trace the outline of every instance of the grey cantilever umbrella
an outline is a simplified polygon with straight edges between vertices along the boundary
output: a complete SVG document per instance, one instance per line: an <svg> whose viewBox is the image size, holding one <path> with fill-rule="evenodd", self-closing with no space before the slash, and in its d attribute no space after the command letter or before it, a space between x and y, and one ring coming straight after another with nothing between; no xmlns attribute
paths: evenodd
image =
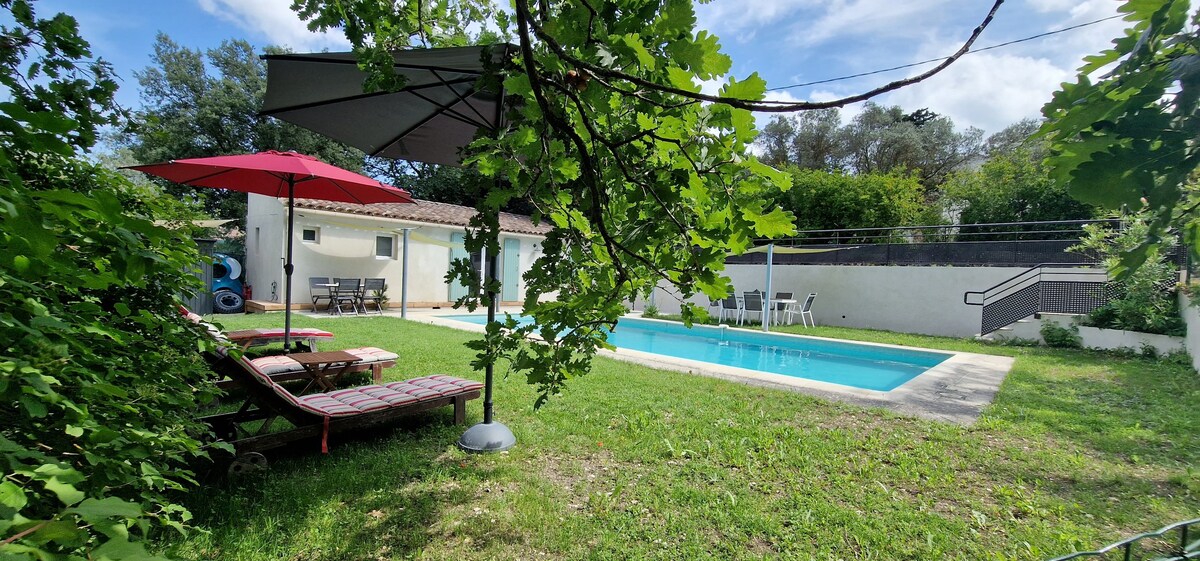
<svg viewBox="0 0 1200 561"><path fill-rule="evenodd" d="M373 156L459 166L460 150L474 138L478 130L495 131L501 120L497 92L478 89L480 80L488 69L485 57L499 64L510 50L509 44L435 49L395 51L395 71L406 79L405 86L397 91L363 93L367 75L358 68L354 53L327 53L267 55L268 85L261 113L294 123L360 149Z"/></svg>
<svg viewBox="0 0 1200 561"><path fill-rule="evenodd" d="M364 93L366 74L359 69L354 53L325 53L266 55L268 83L261 114L285 120L360 149L373 156L458 166L461 162L461 149L480 133L493 134L501 128L503 91L490 91L481 87L488 72L501 66L513 50L512 45L499 45L394 51L394 71L404 78L404 86L396 91ZM487 365L483 421L465 432L458 444L469 451L500 451L513 447L515 439L507 427L493 420L492 388L493 366ZM495 322L496 294L489 292L488 321ZM496 279L496 256L489 256L487 267L488 280Z"/></svg>

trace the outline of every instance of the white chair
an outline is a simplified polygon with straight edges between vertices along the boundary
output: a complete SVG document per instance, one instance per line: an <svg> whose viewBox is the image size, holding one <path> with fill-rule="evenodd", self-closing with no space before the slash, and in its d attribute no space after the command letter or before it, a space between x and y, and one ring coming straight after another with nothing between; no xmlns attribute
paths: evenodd
<svg viewBox="0 0 1200 561"><path fill-rule="evenodd" d="M785 321L790 323L794 321L793 316L799 313L802 323L805 327L812 326L816 326L811 310L814 300L818 293L810 293L802 304L798 308L794 305L788 307L785 311Z"/></svg>

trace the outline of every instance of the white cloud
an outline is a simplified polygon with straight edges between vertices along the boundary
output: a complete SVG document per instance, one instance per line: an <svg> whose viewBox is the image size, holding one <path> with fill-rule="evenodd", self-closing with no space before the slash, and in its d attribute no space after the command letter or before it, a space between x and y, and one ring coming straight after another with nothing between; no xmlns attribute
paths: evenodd
<svg viewBox="0 0 1200 561"><path fill-rule="evenodd" d="M708 30L724 38L728 35L736 41L745 43L755 39L760 28L777 24L804 9L823 5L822 0L724 0L696 6L698 28Z"/></svg>
<svg viewBox="0 0 1200 561"><path fill-rule="evenodd" d="M323 49L342 50L349 48L349 42L339 33L315 33L308 30L305 23L290 8L291 0L197 0L200 7L207 13L230 22L247 31L263 36L268 43L289 48L299 52L325 50Z"/></svg>
<svg viewBox="0 0 1200 561"><path fill-rule="evenodd" d="M924 82L910 86L888 95L878 102L890 105L898 105L909 111L924 108L950 117L960 129L973 126L992 134L1024 118L1040 116L1040 107L1046 103L1062 81L1070 79L1074 72L1066 68L1058 66L1043 58L1019 56L1003 53L986 52L962 58L942 73Z"/></svg>
<svg viewBox="0 0 1200 561"><path fill-rule="evenodd" d="M1116 19L1082 29L993 50L972 52L933 78L874 99L876 103L899 106L909 111L924 107L952 118L959 128L974 126L992 133L1026 117L1039 117L1041 108L1064 81L1072 81L1084 55L1096 53L1108 47L1112 38L1120 34L1126 22ZM1040 29L1025 26L1020 36L1060 29L1114 15L1117 3L1111 0L1093 0L1058 2L1051 0L1035 5L1036 10L1047 13L1050 17L1039 18ZM910 60L924 60L945 56L958 48L959 44L931 29L927 29L924 43L912 52ZM825 100L874 87L895 77L876 77L843 82L833 85L833 91L813 92L809 98ZM843 109L843 116L847 121L860 111L862 103ZM999 43L1013 37L994 37L982 46ZM926 66L909 71L915 73L930 68ZM1010 18L1020 13L1010 11Z"/></svg>
<svg viewBox="0 0 1200 561"><path fill-rule="evenodd" d="M727 77L720 77L707 80L703 80L699 82L701 87L701 93L708 95L718 95L720 89L728 83Z"/></svg>
<svg viewBox="0 0 1200 561"><path fill-rule="evenodd" d="M791 28L790 39L793 43L802 46L811 46L824 43L832 39L843 40L855 37L870 36L874 38L887 37L908 37L927 32L931 24L931 20L936 21L944 12L942 5L947 4L949 0L834 0L824 4L824 13L807 21L795 24Z"/></svg>
<svg viewBox="0 0 1200 561"><path fill-rule="evenodd" d="M1054 58L1055 63L1068 65L1072 68L1078 67L1084 54L1094 54L1111 47L1111 40L1119 36L1128 25L1123 19L1117 18L1101 22L1078 30L1074 30L1030 42L1030 46ZM1057 10L1066 16L1048 25L1044 31L1055 31L1117 15L1117 3L1110 0L1085 0Z"/></svg>
<svg viewBox="0 0 1200 561"><path fill-rule="evenodd" d="M1071 10L1081 3L1077 0L1028 0L1024 3L1036 12L1041 13L1049 13L1067 11Z"/></svg>

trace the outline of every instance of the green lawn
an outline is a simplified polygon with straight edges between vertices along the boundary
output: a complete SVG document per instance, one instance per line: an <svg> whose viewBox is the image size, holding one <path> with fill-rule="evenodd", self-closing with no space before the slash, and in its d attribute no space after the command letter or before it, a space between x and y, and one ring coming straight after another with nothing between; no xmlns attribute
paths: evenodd
<svg viewBox="0 0 1200 561"><path fill-rule="evenodd" d="M315 445L289 457L275 457L264 475L212 484L187 498L199 532L163 543L168 554L187 559L768 559L1044 559L1200 514L1200 376L1185 366L1087 352L988 346L973 341L835 328L803 330L816 335L1015 356L1017 361L997 398L978 423L967 428L837 404L802 395L599 359L590 375L571 381L567 392L535 413L533 392L518 375L498 381L497 417L517 433L518 447L504 454L466 455L453 446L464 427L451 426L449 410L424 416L401 428L354 442L334 442L329 455L318 454ZM312 319L296 316L295 325L335 331L335 348L372 344L401 352L400 365L385 373L390 380L437 372L482 379L467 366L471 353L462 345L472 334L390 318ZM280 315L219 316L227 329L282 325ZM480 401L470 405L468 424L481 419Z"/></svg>

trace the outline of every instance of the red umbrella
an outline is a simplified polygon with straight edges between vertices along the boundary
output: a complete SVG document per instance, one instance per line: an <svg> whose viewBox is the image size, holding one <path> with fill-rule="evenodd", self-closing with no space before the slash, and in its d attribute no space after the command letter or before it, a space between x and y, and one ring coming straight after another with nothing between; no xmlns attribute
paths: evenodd
<svg viewBox="0 0 1200 561"><path fill-rule="evenodd" d="M291 290L294 201L295 197L362 204L377 203L415 203L406 191L323 162L314 157L292 152L279 152L274 150L252 154L173 160L169 162L127 167L182 184L227 189L249 193L288 198L288 222L285 267L285 351L290 348L290 318Z"/></svg>

